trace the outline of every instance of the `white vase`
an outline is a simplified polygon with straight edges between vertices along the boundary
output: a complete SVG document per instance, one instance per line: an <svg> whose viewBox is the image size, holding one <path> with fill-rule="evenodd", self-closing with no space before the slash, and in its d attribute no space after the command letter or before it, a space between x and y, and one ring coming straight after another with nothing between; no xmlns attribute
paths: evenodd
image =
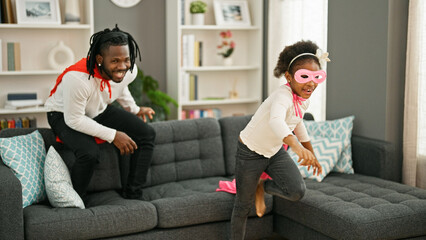
<svg viewBox="0 0 426 240"><path fill-rule="evenodd" d="M226 57L228 58L223 58L223 65L226 66L232 66L233 64L233 59L230 57Z"/></svg>
<svg viewBox="0 0 426 240"><path fill-rule="evenodd" d="M192 20L192 25L204 25L204 13L193 13L195 14L191 14Z"/></svg>
<svg viewBox="0 0 426 240"><path fill-rule="evenodd" d="M80 11L79 0L66 0L65 7L65 23L68 24L80 24L80 19L81 19L80 15Z"/></svg>
<svg viewBox="0 0 426 240"><path fill-rule="evenodd" d="M62 70L74 63L74 54L71 48L66 45L65 45L63 41L60 41L57 45L52 48L48 54L48 62L51 68L57 70Z"/></svg>

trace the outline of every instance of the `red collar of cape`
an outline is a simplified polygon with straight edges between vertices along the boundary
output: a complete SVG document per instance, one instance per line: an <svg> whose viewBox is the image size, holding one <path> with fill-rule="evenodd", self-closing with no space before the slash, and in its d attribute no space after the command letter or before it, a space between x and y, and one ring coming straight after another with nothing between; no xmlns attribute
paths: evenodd
<svg viewBox="0 0 426 240"><path fill-rule="evenodd" d="M87 69L86 62L86 58L82 58L81 60L67 68L59 75L56 81L56 83L54 87L51 91L49 96L52 96L56 91L58 86L61 82L63 77L67 72L72 71L76 71L85 73L90 74ZM105 86L108 86L109 97L111 100L111 88L109 80L104 79L100 74L98 67L95 67L94 72L94 77L101 79L100 89L102 92L105 88Z"/></svg>

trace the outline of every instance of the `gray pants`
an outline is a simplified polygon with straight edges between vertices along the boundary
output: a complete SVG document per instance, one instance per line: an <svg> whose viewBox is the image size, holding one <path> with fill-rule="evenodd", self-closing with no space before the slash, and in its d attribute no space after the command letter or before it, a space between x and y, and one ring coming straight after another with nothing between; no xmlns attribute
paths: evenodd
<svg viewBox="0 0 426 240"><path fill-rule="evenodd" d="M303 197L306 189L305 183L296 165L287 152L282 147L272 158L267 158L252 151L244 144L238 141L236 157L236 168L235 173L237 194L236 195L231 221L231 239L235 240L240 239L244 239L247 219L250 211L254 205L255 194L259 178L264 171L274 180L267 180L264 184L265 192L277 196L293 201L297 201Z"/></svg>

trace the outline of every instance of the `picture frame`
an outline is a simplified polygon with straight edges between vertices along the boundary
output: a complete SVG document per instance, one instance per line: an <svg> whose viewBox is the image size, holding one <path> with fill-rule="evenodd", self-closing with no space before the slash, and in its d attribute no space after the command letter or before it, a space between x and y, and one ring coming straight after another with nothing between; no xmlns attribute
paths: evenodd
<svg viewBox="0 0 426 240"><path fill-rule="evenodd" d="M17 24L49 24L60 25L61 23L60 9L59 4L59 0L16 0Z"/></svg>
<svg viewBox="0 0 426 240"><path fill-rule="evenodd" d="M248 4L246 0L214 0L214 10L216 25L223 25L244 26L251 26L250 14L249 11Z"/></svg>

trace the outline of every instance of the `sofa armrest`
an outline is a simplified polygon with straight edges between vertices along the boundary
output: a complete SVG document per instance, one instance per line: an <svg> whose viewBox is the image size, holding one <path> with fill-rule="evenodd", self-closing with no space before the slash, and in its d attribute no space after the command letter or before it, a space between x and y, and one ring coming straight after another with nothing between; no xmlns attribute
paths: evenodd
<svg viewBox="0 0 426 240"><path fill-rule="evenodd" d="M358 173L366 175L399 182L401 174L401 162L398 161L395 148L392 143L381 140L368 138L360 136L352 136L352 151L353 165L355 173Z"/></svg>
<svg viewBox="0 0 426 240"><path fill-rule="evenodd" d="M22 187L20 182L9 168L5 166L0 157L0 239L24 239L24 223L23 216L22 193Z"/></svg>

